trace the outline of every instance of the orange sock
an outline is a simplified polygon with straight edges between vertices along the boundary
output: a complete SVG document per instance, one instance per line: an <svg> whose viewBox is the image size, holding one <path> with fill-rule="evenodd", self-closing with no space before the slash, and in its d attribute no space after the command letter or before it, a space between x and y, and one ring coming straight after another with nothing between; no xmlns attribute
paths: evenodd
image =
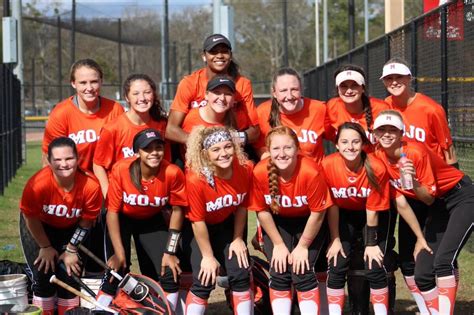
<svg viewBox="0 0 474 315"><path fill-rule="evenodd" d="M377 315L387 315L388 313L389 296L388 291L388 287L383 287L385 288L377 289L370 289L370 299L372 303L374 309L374 313Z"/></svg>
<svg viewBox="0 0 474 315"><path fill-rule="evenodd" d="M343 311L344 307L345 299L345 293L344 288L340 289L337 289L327 288L326 293L327 291L327 296L329 312L330 315L341 315Z"/></svg>
<svg viewBox="0 0 474 315"><path fill-rule="evenodd" d="M438 315L439 313L438 292L438 288L436 287L428 291L422 292L421 293L425 301L429 311L431 315Z"/></svg>
<svg viewBox="0 0 474 315"><path fill-rule="evenodd" d="M52 297L38 297L34 295L33 296L32 304L36 306L41 307L43 311L42 314L45 315L54 315L55 303L56 298L54 296Z"/></svg>
<svg viewBox="0 0 474 315"><path fill-rule="evenodd" d="M232 291L232 295L233 309L235 315L249 315L253 314L253 304L251 290L247 290L249 291L239 292Z"/></svg>
<svg viewBox="0 0 474 315"><path fill-rule="evenodd" d="M317 287L313 289L308 291L303 292L297 291L297 296L299 305L300 313L303 315L319 315L320 313L320 303L319 288Z"/></svg>
<svg viewBox="0 0 474 315"><path fill-rule="evenodd" d="M76 296L75 298L69 299L58 298L57 306L58 308L58 315L63 315L66 311L74 308L80 305L80 302L79 297Z"/></svg>
<svg viewBox="0 0 474 315"><path fill-rule="evenodd" d="M187 295L186 301L186 305L185 314L188 315L202 315L204 314L208 304L206 299L201 298L195 295L190 291Z"/></svg>
<svg viewBox="0 0 474 315"><path fill-rule="evenodd" d="M439 310L440 314L447 315L452 315L454 310L455 301L457 290L456 280L454 275L450 276L437 278L437 282L439 293Z"/></svg>
<svg viewBox="0 0 474 315"><path fill-rule="evenodd" d="M407 286L411 293L418 307L420 314L421 315L430 315L430 313L427 306L425 301L420 291L415 282L414 277L415 276L404 276L405 281Z"/></svg>
<svg viewBox="0 0 474 315"><path fill-rule="evenodd" d="M280 291L269 288L271 305L273 313L274 314L290 314L291 310L292 301L291 296L291 292L290 290L286 291Z"/></svg>

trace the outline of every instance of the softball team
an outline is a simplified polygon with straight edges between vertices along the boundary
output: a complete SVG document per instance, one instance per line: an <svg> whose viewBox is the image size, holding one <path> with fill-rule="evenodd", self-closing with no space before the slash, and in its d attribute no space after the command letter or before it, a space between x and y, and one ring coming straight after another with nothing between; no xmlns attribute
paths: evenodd
<svg viewBox="0 0 474 315"><path fill-rule="evenodd" d="M52 273L74 286L68 275L83 273L76 246L90 237L97 244L98 237L89 233L106 196L106 222L114 253L106 263L113 269L124 274L131 269L131 237L136 245L140 265L161 284L171 305L176 309L182 264L192 269L192 283L181 311L185 314L204 314L218 275L228 275L233 314L254 314L250 258L246 243L247 211L255 211L261 226L264 250L269 262L270 303L274 314L291 314L294 291L301 314L320 314L322 306L315 269L316 259L326 257L328 262L327 294L329 303L328 314L343 314L345 298L344 288L354 259L357 235L363 234L364 273L370 287L370 299L375 314L391 314L386 258L393 245L391 232L395 218L391 209L396 209L401 216L399 232L400 264L402 272L422 314L453 314L457 287L456 258L470 236L473 224L474 188L469 177L454 167L458 165L444 111L436 102L410 88L411 72L402 59L390 59L384 67L381 79L390 95L385 101L368 96L364 69L354 65L341 66L334 75L337 96L325 103L303 97L301 78L293 68L280 68L273 77L272 98L255 109L250 81L241 75L232 55L231 43L224 35L214 34L204 40L202 57L206 66L180 81L168 120L161 107L153 80L145 74L132 74L124 83L124 95L131 109L125 114L119 104L101 97L102 71L97 63L88 59L77 61L71 69L71 84L77 93L60 103L52 112L46 127L43 145L46 166L26 183L20 206L22 217L22 242L34 241L32 250L24 250L34 276L34 304L42 307L45 314L53 314L56 302L59 315L78 304L78 299L62 289L55 290L45 282ZM171 162L171 149L165 138L182 144L185 172ZM116 291L116 284L107 278L98 302L108 306ZM254 167L242 148L252 142L261 160ZM337 152L324 157L323 137L335 142ZM413 178L413 188L401 188L400 173ZM188 254L176 257L180 247ZM322 247L329 240L328 250ZM57 263L64 262L64 271ZM97 177L83 170L93 171Z"/></svg>

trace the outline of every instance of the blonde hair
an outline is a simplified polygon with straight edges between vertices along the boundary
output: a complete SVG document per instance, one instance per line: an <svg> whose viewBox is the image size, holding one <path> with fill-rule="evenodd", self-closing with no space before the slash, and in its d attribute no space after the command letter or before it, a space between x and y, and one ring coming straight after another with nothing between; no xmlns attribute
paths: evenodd
<svg viewBox="0 0 474 315"><path fill-rule="evenodd" d="M270 210L271 208L272 213L277 215L279 212L279 206L276 197L279 192L279 173L278 169L274 163L271 158L269 158L267 166L269 186L269 190L271 199ZM297 149L299 149L299 143L298 138L295 132L290 128L286 126L279 126L270 130L265 139L266 147L270 149L271 140L272 136L277 135L286 135L293 139L294 142Z"/></svg>
<svg viewBox="0 0 474 315"><path fill-rule="evenodd" d="M231 133L235 131L226 127L215 127L195 126L192 130L188 137L186 144L186 152L185 156L186 160L186 166L191 170L197 174L202 174L206 168L213 173L215 172L215 167L209 160L207 150L204 149L203 143L206 137L218 131L227 131ZM234 147L234 157L238 158L239 164L244 165L247 161L247 157L239 144L232 138L232 142Z"/></svg>

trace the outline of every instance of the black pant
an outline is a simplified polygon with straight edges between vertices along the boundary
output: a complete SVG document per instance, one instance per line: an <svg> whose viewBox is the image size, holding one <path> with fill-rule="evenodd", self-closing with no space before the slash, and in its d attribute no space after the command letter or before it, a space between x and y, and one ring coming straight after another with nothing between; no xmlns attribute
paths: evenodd
<svg viewBox="0 0 474 315"><path fill-rule="evenodd" d="M474 186L469 176L465 176L449 193L444 196L444 200L449 214L449 221L443 238L440 243L434 258L434 265L436 276L441 277L453 275L453 271L457 257L465 244L469 239L472 232L474 219Z"/></svg>
<svg viewBox="0 0 474 315"><path fill-rule="evenodd" d="M287 267L287 271L283 273L277 273L274 268L270 268L270 288L280 291L287 291L291 289L292 283L297 291L304 292L314 289L318 284L315 271L313 267L302 274L293 274L291 267ZM290 252L296 247L306 225L308 217L298 218L284 218L274 215L273 217L276 226L286 246ZM310 266L314 266L317 259L321 251L322 246L326 240L327 236L327 225L323 224L317 236L308 249L308 258ZM269 261L271 261L273 252L273 244L267 234L263 230L264 244Z"/></svg>
<svg viewBox="0 0 474 315"><path fill-rule="evenodd" d="M64 299L71 299L76 296L61 287L51 284L49 281L53 274L59 279L78 290L80 290L79 286L72 278L68 276L64 266L62 269L57 263L55 274L51 270L47 273L38 270L36 265L32 264L37 259L39 249L35 241L29 232L25 230L21 232L22 244L28 243L28 246L23 246L25 257L29 267L33 274L33 292L35 296L42 297L52 297L57 293L57 297ZM59 229L43 223L44 230L51 244L60 256L65 250L65 248L75 231L76 227L65 229ZM21 229L27 229L23 218L21 218Z"/></svg>
<svg viewBox="0 0 474 315"><path fill-rule="evenodd" d="M134 219L120 213L119 217L121 238L125 252L127 264L127 270L122 271L125 273L129 272L129 268L131 264L131 241L132 235L137 248L141 250L136 252L138 256L143 251L149 258L154 268L154 272L145 275L151 277L153 280L158 281L166 292L177 292L179 288L179 284L174 281L172 271L167 267L163 276L161 276L161 264L166 245L168 238L168 227L161 213L159 213L152 217L145 219ZM117 283L116 281L110 283L110 275L106 275L101 290L114 296Z"/></svg>
<svg viewBox="0 0 474 315"><path fill-rule="evenodd" d="M356 239L355 235L363 230L366 224L366 211L355 211L340 209L339 214L339 228L341 243L347 258L345 258L341 255L338 255L336 267L331 259L329 265L328 288L339 289L344 288L346 280L346 276L349 270L352 253ZM369 282L371 288L376 289L380 289L387 286L387 281L386 272L383 266L373 261L371 270L367 262L365 262L365 274ZM385 256L387 239L390 221L390 211L379 212L378 239L378 246Z"/></svg>
<svg viewBox="0 0 474 315"><path fill-rule="evenodd" d="M230 245L233 240L234 230L234 216L232 215L222 223L212 225L208 224L207 227L210 241L214 256L226 273L228 277L230 289L237 292L243 292L249 290L250 286L250 275L248 269L239 267L238 260L234 254L230 260L228 258ZM191 261L193 276L193 283L190 290L193 294L203 299L208 299L211 292L216 286L211 284L206 286L202 285L199 279L199 274L201 267L202 255L194 235L190 241ZM183 243L188 242L188 240L183 239Z"/></svg>

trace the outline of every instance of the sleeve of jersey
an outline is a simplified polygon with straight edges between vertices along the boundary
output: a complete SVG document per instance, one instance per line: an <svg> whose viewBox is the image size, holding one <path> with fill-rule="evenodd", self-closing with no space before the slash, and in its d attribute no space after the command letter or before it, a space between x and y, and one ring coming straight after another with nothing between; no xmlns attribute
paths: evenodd
<svg viewBox="0 0 474 315"><path fill-rule="evenodd" d="M190 221L194 222L201 221L205 221L206 214L205 209L206 205L205 204L203 188L204 182L199 181L197 177L188 175L186 178L187 195L188 201L188 211L186 216Z"/></svg>
<svg viewBox="0 0 474 315"><path fill-rule="evenodd" d="M257 111L260 129L260 133L258 139L252 144L256 149L260 149L264 147L265 147L265 139L266 135L264 131L264 130L268 129L263 127L263 126L267 127L265 125L269 123L264 120L268 120L268 117L264 117L266 116L266 112L257 108Z"/></svg>
<svg viewBox="0 0 474 315"><path fill-rule="evenodd" d="M103 200L103 196L98 181L89 178L87 182L86 186L84 190L84 197L85 203L83 207L82 218L88 220L95 220L99 214L102 206Z"/></svg>
<svg viewBox="0 0 474 315"><path fill-rule="evenodd" d="M42 151L47 154L49 144L56 138L62 136L68 136L67 131L67 123L64 121L65 117L60 117L62 112L59 112L60 107L55 110L53 110L49 117L45 128L42 145Z"/></svg>
<svg viewBox="0 0 474 315"><path fill-rule="evenodd" d="M116 213L121 212L123 204L123 191L121 181L121 175L118 167L113 167L110 178L109 183L109 187L107 193L106 203L107 207L107 211L111 211Z"/></svg>
<svg viewBox="0 0 474 315"><path fill-rule="evenodd" d="M437 187L432 165L431 160L427 151L422 153L418 154L413 158L413 162L415 167L416 175L415 177L421 186L424 186L428 191L430 195L435 196L437 192Z"/></svg>
<svg viewBox="0 0 474 315"><path fill-rule="evenodd" d="M242 86L241 94L242 98L242 102L243 102L247 110L251 125L251 126L255 126L259 124L257 112L256 107L254 101L253 92L251 84L249 80L245 80Z"/></svg>
<svg viewBox="0 0 474 315"><path fill-rule="evenodd" d="M324 123L324 132L325 136L324 137L328 140L333 142L335 141L336 131L333 127L332 124L330 110L330 104L328 103L326 103L326 113Z"/></svg>
<svg viewBox="0 0 474 315"><path fill-rule="evenodd" d="M262 187L261 188L262 183L258 181L258 176L254 170L254 172L252 178L252 182L250 191L248 192L250 193L249 197L248 210L259 212L260 211L266 210L270 207L266 204L264 193Z"/></svg>
<svg viewBox="0 0 474 315"><path fill-rule="evenodd" d="M445 113L443 109L438 107L436 111L433 113L432 117L431 126L437 126L433 129L439 142L440 146L443 150L447 150L452 144L452 139L451 134Z"/></svg>
<svg viewBox="0 0 474 315"><path fill-rule="evenodd" d="M377 171L376 177L377 175L378 190L373 187L370 188L371 190L367 199L366 206L367 210L374 211L382 211L390 209L390 194L389 175L381 161L377 166L373 165L373 169Z"/></svg>
<svg viewBox="0 0 474 315"><path fill-rule="evenodd" d="M44 195L39 191L37 191L32 187L31 178L27 183L23 191L22 196L20 202L20 211L25 214L31 216L39 216L41 209L42 204L42 200L41 196Z"/></svg>
<svg viewBox="0 0 474 315"><path fill-rule="evenodd" d="M325 181L324 176L317 172L313 170L309 172L316 173L316 176L307 176L308 181L305 186L307 187L308 205L311 211L316 212L323 211L329 207L333 205L332 198L327 185Z"/></svg>
<svg viewBox="0 0 474 315"><path fill-rule="evenodd" d="M170 177L171 182L170 201L171 206L188 206L187 194L186 192L185 177L182 171L176 166L173 173Z"/></svg>
<svg viewBox="0 0 474 315"><path fill-rule="evenodd" d="M115 141L112 132L107 128L102 128L99 140L98 140L94 154L93 163L101 166L108 170L112 167L113 159L113 155L115 151L114 145Z"/></svg>
<svg viewBox="0 0 474 315"><path fill-rule="evenodd" d="M248 161L246 165L245 164L246 169L245 178L243 178L244 184L248 185L247 193L241 205L239 206L246 208L248 208L250 203L250 196L249 196L252 189L253 183L252 179L253 175L253 170L254 166L252 162Z"/></svg>
<svg viewBox="0 0 474 315"><path fill-rule="evenodd" d="M193 96L193 92L195 91L195 87L191 83L189 78L185 77L179 82L175 97L170 108L172 110L185 113L189 113L189 105L192 100Z"/></svg>

